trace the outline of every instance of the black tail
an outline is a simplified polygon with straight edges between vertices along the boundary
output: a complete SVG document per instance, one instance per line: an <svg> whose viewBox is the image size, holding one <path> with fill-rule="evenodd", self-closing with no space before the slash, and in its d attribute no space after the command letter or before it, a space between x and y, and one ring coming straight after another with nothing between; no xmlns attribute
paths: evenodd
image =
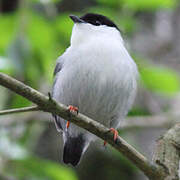
<svg viewBox="0 0 180 180"><path fill-rule="evenodd" d="M78 137L67 137L67 141L65 142L63 155L63 159L64 163L68 164L69 163L73 165L74 166L76 166L79 162L82 155L85 144L85 138L84 140L83 135L79 135Z"/></svg>

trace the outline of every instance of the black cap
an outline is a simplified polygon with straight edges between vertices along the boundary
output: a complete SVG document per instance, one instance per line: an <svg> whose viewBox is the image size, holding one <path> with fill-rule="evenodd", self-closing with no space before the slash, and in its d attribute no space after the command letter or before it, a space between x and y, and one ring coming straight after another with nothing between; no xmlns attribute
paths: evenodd
<svg viewBox="0 0 180 180"><path fill-rule="evenodd" d="M70 15L69 17L73 20L74 23L85 23L85 21L78 17L74 15Z"/></svg>

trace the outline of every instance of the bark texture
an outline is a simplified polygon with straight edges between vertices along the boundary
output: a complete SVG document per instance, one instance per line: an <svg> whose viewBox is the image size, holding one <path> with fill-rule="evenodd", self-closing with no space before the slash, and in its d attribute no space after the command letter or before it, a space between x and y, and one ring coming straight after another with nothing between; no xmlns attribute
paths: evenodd
<svg viewBox="0 0 180 180"><path fill-rule="evenodd" d="M163 179L166 180L179 180L179 174L178 169L179 171L180 153L180 123L177 124L163 135L162 137L157 140L157 147L154 156L153 161L163 167L166 171L167 176Z"/></svg>

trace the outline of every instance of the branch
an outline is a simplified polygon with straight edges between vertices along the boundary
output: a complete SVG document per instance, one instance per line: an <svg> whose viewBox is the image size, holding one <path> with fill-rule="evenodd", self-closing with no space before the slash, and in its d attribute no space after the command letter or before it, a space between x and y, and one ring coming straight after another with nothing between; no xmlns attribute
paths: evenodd
<svg viewBox="0 0 180 180"><path fill-rule="evenodd" d="M85 129L99 137L104 140L110 144L117 150L123 154L130 160L140 169L151 179L157 179L159 180L164 179L165 174L164 167L158 166L155 164L153 164L145 157L137 151L130 145L120 137L118 135L117 142L114 142L113 138L113 134L110 132L108 128L97 122L89 118L84 115L79 113L78 115L71 113L71 118L69 119L69 114L68 107L60 103L58 103L52 99L50 99L46 96L28 86L8 76L3 73L0 73L0 84L5 87L13 91L39 106L41 110L55 114L65 119L69 120L75 124Z"/></svg>
<svg viewBox="0 0 180 180"><path fill-rule="evenodd" d="M178 108L172 108L170 111L161 113L162 114L147 116L131 116L127 117L125 121L124 120L121 126L121 130L125 131L129 130L134 129L154 128L169 128L180 122L180 114L179 110L176 109ZM0 111L0 115L6 115L15 113L26 112L30 112L25 116L17 115L13 117L13 121L11 117L3 117L3 119L0 119L1 121L1 125L10 125L15 122L28 121L34 119L39 119L43 121L52 122L53 124L53 121L49 120L52 118L46 114L38 112L40 110L38 106L33 106L31 107L19 108L7 110ZM34 112L37 111L36 113Z"/></svg>
<svg viewBox="0 0 180 180"><path fill-rule="evenodd" d="M41 109L37 106L31 106L33 107L28 107L18 108L7 110L0 111L0 115L4 115L16 113L27 112L35 111L39 111Z"/></svg>
<svg viewBox="0 0 180 180"><path fill-rule="evenodd" d="M180 123L177 124L167 132L166 132L164 136L160 138L157 142L157 146L156 151L154 155L153 161L158 164L165 167L163 168L166 169L168 175L163 179L166 180L179 180L178 169L179 171L180 153Z"/></svg>

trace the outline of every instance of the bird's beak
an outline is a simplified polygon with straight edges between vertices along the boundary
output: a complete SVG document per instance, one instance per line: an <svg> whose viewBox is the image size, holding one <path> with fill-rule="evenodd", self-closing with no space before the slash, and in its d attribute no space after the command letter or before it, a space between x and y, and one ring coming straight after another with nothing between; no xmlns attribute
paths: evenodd
<svg viewBox="0 0 180 180"><path fill-rule="evenodd" d="M84 23L85 21L74 15L70 15L69 17L71 18L74 23Z"/></svg>

